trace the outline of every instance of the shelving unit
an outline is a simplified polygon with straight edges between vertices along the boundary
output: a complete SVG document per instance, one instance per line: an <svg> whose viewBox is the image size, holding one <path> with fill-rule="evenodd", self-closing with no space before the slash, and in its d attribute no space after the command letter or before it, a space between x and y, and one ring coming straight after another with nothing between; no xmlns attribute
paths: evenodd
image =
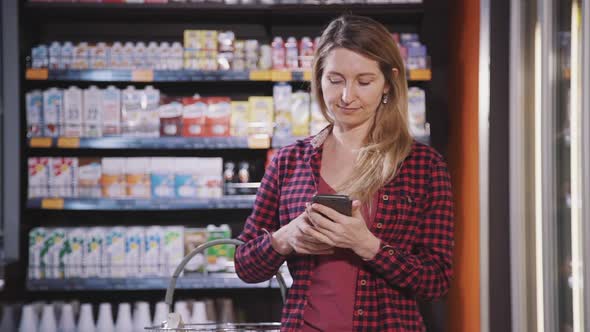
<svg viewBox="0 0 590 332"><path fill-rule="evenodd" d="M82 87L114 85L120 89L128 85L144 86L148 84L174 95L189 95L197 91L205 96L226 95L272 95L273 82L287 82L298 88L309 88L310 71L209 71L187 70L112 70L108 69L68 70L27 69L28 53L32 46L57 40L86 41L181 41L183 29L233 30L242 39L253 38L267 43L274 36L317 36L329 21L345 12L371 16L385 24L391 31L419 33L431 58L431 69L408 71L409 86L418 86L426 90L427 117L433 130L430 138L420 137L415 139L432 145L444 154L447 149L447 57L446 16L442 14L447 8L446 1L424 0L424 3L367 5L363 4L319 5L229 5L204 3L133 4L65 3L38 3L22 2L20 7L21 107L25 109L24 94L30 90L73 85ZM267 150L282 147L304 137L156 137L152 138L124 137L82 138L58 137L27 138L24 124L21 129L22 200L21 255L23 264L19 265L16 287L7 291L11 297L26 300L59 299L61 291L75 292L89 301L94 301L97 293L103 290L139 291L130 293L133 300L163 295L168 278L108 279L26 280L27 242L26 234L34 227L42 226L57 227L93 226L122 224L129 225L178 225L202 227L208 224L230 223L234 237L241 228L254 202L254 195L226 196L216 199L130 199L48 198L26 199L26 159L33 156L143 157L148 156L210 156L265 159ZM262 320L278 320L280 313L275 280L253 285L241 282L235 274L212 274L180 278L177 287L180 291L198 295L201 290L223 289L231 293L233 289L251 288L259 292L260 299L270 301L274 312L262 314ZM21 111L23 124L25 115Z"/></svg>

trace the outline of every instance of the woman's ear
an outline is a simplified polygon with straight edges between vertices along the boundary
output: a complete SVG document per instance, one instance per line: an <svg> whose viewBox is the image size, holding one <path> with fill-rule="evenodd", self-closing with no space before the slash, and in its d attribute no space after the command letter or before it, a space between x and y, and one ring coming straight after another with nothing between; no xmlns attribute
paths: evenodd
<svg viewBox="0 0 590 332"><path fill-rule="evenodd" d="M392 71L394 78L397 78L399 74L399 70L397 68L393 68Z"/></svg>

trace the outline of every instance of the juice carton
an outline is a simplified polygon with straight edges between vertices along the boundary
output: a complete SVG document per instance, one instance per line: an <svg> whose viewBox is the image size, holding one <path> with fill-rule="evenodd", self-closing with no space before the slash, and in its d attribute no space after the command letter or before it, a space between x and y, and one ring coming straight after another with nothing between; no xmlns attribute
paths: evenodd
<svg viewBox="0 0 590 332"><path fill-rule="evenodd" d="M103 123L102 119L103 111L103 92L95 86L90 86L89 88L84 90L83 95L83 135L86 137L102 137L102 127Z"/></svg>
<svg viewBox="0 0 590 332"><path fill-rule="evenodd" d="M126 158L126 168L127 196L133 198L150 198L151 185L150 184L150 158Z"/></svg>
<svg viewBox="0 0 590 332"><path fill-rule="evenodd" d="M298 91L291 95L291 107L290 111L291 115L292 131L292 136L309 136L309 122L311 110L310 94L306 92L302 91Z"/></svg>
<svg viewBox="0 0 590 332"><path fill-rule="evenodd" d="M176 158L175 179L175 188L176 196L182 198L194 198L198 197L199 181L199 168L201 167L200 158Z"/></svg>
<svg viewBox="0 0 590 332"><path fill-rule="evenodd" d="M186 255L199 246L207 242L209 236L206 228L184 228L184 251ZM185 267L184 272L203 272L206 264L206 256L204 252L201 252L194 256Z"/></svg>
<svg viewBox="0 0 590 332"><path fill-rule="evenodd" d="M78 197L78 192L77 180L78 178L78 158L73 158L55 157L50 159L49 188L50 192L48 193L53 197Z"/></svg>
<svg viewBox="0 0 590 332"><path fill-rule="evenodd" d="M141 276L161 276L160 261L160 253L162 245L162 240L163 230L161 226L157 226L146 227L145 232L144 249L141 258Z"/></svg>
<svg viewBox="0 0 590 332"><path fill-rule="evenodd" d="M256 97L252 96L254 97L249 97L250 108L249 119L249 135L261 134L272 135L273 131L274 110L273 103L274 102L272 97Z"/></svg>
<svg viewBox="0 0 590 332"><path fill-rule="evenodd" d="M274 85L273 90L274 113L276 126L274 129L274 136L287 137L292 136L293 129L291 108L292 104L292 88L290 84L286 83L279 83Z"/></svg>
<svg viewBox="0 0 590 332"><path fill-rule="evenodd" d="M164 158L156 157L151 159L151 191L152 197L156 198L175 197L174 182L175 162L176 162L175 158Z"/></svg>
<svg viewBox="0 0 590 332"><path fill-rule="evenodd" d="M62 124L61 119L63 108L63 98L62 91L56 88L51 88L44 91L43 96L43 116L44 126L43 130L44 136L55 137L59 136L61 124Z"/></svg>
<svg viewBox="0 0 590 332"><path fill-rule="evenodd" d="M102 158L102 174L101 178L102 194L103 197L114 198L121 198L126 197L126 185L125 170L126 162L125 158Z"/></svg>
<svg viewBox="0 0 590 332"><path fill-rule="evenodd" d="M100 277L103 275L102 270L102 258L106 233L104 228L100 227L93 227L85 230L87 231L85 238L84 265L85 277Z"/></svg>
<svg viewBox="0 0 590 332"><path fill-rule="evenodd" d="M125 244L125 256L126 276L139 276L141 272L140 264L142 257L143 252L145 235L145 231L143 227L131 227L127 228Z"/></svg>
<svg viewBox="0 0 590 332"><path fill-rule="evenodd" d="M146 86L145 89L140 92L142 109L139 114L139 121L136 134L143 137L159 137L160 133L160 120L158 110L160 99L160 91L152 87L154 86Z"/></svg>
<svg viewBox="0 0 590 332"><path fill-rule="evenodd" d="M156 69L160 69L159 66L160 59L159 56L159 47L157 43L153 41L148 43L147 50L147 67L149 68Z"/></svg>
<svg viewBox="0 0 590 332"><path fill-rule="evenodd" d="M158 109L160 125L160 137L173 136L181 136L182 128L182 123L183 105L176 101L175 101L162 105L160 105Z"/></svg>
<svg viewBox="0 0 590 332"><path fill-rule="evenodd" d="M163 275L170 276L184 257L184 227L180 226L169 226L163 228L162 244L160 258L160 266L163 270Z"/></svg>
<svg viewBox="0 0 590 332"><path fill-rule="evenodd" d="M43 93L39 90L34 90L26 93L26 103L27 125L27 137L37 137L43 135Z"/></svg>
<svg viewBox="0 0 590 332"><path fill-rule="evenodd" d="M117 278L127 277L126 264L126 228L122 227L113 227L108 229L107 228L103 258L103 265L105 268L102 274L106 277Z"/></svg>
<svg viewBox="0 0 590 332"><path fill-rule="evenodd" d="M248 136L248 130L249 102L245 101L232 101L231 104L230 136Z"/></svg>
<svg viewBox="0 0 590 332"><path fill-rule="evenodd" d="M28 198L41 197L49 197L49 188L50 158L42 157L29 157L28 160Z"/></svg>
<svg viewBox="0 0 590 332"><path fill-rule="evenodd" d="M83 93L81 89L72 85L71 87L64 91L64 124L62 132L62 135L70 137L81 137L83 134L83 120L84 116L83 111Z"/></svg>
<svg viewBox="0 0 590 332"><path fill-rule="evenodd" d="M48 230L47 234L45 237L40 256L41 261L41 265L45 272L45 278L58 279L64 278L64 257L69 250L69 246L66 240L66 233L64 228L54 228Z"/></svg>
<svg viewBox="0 0 590 332"><path fill-rule="evenodd" d="M50 70L51 69L61 69L61 50L62 48L59 42L53 41L55 42L52 42L49 48L49 57L48 62Z"/></svg>
<svg viewBox="0 0 590 332"><path fill-rule="evenodd" d="M223 162L222 158L199 158L198 178L199 180L198 191L197 196L203 198L220 198L223 194Z"/></svg>
<svg viewBox="0 0 590 332"><path fill-rule="evenodd" d="M101 191L101 181L102 173L101 158L82 157L78 159L78 197L100 198L102 196Z"/></svg>
<svg viewBox="0 0 590 332"><path fill-rule="evenodd" d="M142 93L133 86L129 86L124 90L123 90L121 95L122 99L121 113L122 119L122 132L124 136L136 136L140 126L141 120L142 98Z"/></svg>
<svg viewBox="0 0 590 332"><path fill-rule="evenodd" d="M80 42L74 47L73 58L72 69L88 69L90 66L90 50L89 46L87 42Z"/></svg>
<svg viewBox="0 0 590 332"><path fill-rule="evenodd" d="M117 136L121 134L121 91L116 87L111 85L104 90L102 90L103 95L102 98L102 109L103 113L102 120L102 131L104 136Z"/></svg>
<svg viewBox="0 0 590 332"><path fill-rule="evenodd" d="M95 46L90 48L90 64L91 68L98 69L103 69L107 67L109 63L110 49L104 42L99 42Z"/></svg>
<svg viewBox="0 0 590 332"><path fill-rule="evenodd" d="M74 228L67 231L67 239L70 250L64 259L65 265L65 277L68 278L85 277L84 266L84 257L86 249L86 240L87 228Z"/></svg>
<svg viewBox="0 0 590 332"><path fill-rule="evenodd" d="M112 44L112 45L110 49L110 56L108 60L109 61L107 65L108 68L119 69L124 67L124 62L123 58L124 58L123 46L121 42L117 41Z"/></svg>
<svg viewBox="0 0 590 332"><path fill-rule="evenodd" d="M61 50L60 65L58 66L62 69L69 69L72 67L74 56L74 46L72 42L68 41L67 41L62 45Z"/></svg>
<svg viewBox="0 0 590 332"><path fill-rule="evenodd" d="M221 272L225 271L229 261L233 259L233 252L231 248L234 246L224 244L210 247L207 250L207 263L206 270L212 272ZM225 224L218 227L214 225L207 225L208 238L207 242L220 239L231 239L231 230L227 224Z"/></svg>
<svg viewBox="0 0 590 332"><path fill-rule="evenodd" d="M28 279L34 280L35 279L40 279L44 278L41 268L41 253L45 239L47 235L48 229L40 227L37 227L32 229L29 233L29 251L28 274Z"/></svg>

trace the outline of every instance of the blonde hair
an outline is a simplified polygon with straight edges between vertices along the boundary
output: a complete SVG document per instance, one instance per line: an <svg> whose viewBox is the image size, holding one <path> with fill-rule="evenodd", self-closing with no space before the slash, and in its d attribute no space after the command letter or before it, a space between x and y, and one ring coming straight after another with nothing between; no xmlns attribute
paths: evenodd
<svg viewBox="0 0 590 332"><path fill-rule="evenodd" d="M321 88L321 81L327 55L335 48L344 48L365 56L376 61L385 78L385 83L390 87L387 93L388 103L380 103L375 115L373 124L358 155L352 175L336 190L366 202L370 202L373 195L384 185L393 179L400 168L403 161L410 153L413 139L409 132L408 121L407 83L404 62L390 32L381 24L367 17L348 15L344 15L332 21L324 31L319 41L314 60L311 85L312 91L326 120L333 124L333 119L329 116ZM397 76L392 70L397 69Z"/></svg>

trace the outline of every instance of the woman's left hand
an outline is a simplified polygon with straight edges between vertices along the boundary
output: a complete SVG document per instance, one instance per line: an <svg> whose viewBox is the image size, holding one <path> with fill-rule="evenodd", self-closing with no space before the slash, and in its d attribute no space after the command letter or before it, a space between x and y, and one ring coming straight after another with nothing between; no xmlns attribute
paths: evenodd
<svg viewBox="0 0 590 332"><path fill-rule="evenodd" d="M352 206L352 216L346 216L326 206L315 203L308 206L306 210L308 215L308 219L314 227L314 231L310 233L315 239L335 247L352 249L357 255L366 260L372 259L377 254L381 241L370 232L361 213L361 201L355 200Z"/></svg>

